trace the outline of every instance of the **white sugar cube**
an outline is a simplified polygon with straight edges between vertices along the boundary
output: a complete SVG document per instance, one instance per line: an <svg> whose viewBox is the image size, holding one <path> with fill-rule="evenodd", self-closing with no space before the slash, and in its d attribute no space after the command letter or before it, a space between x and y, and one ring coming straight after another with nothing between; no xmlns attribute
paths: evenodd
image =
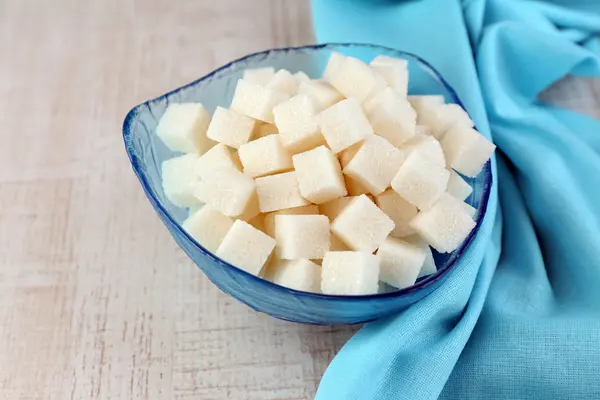
<svg viewBox="0 0 600 400"><path fill-rule="evenodd" d="M274 124L264 123L259 123L255 128L255 130L253 134L253 140L255 140L272 134L276 134L279 132L277 128Z"/></svg>
<svg viewBox="0 0 600 400"><path fill-rule="evenodd" d="M334 53L331 57L324 74L323 78L347 98L353 98L360 103L364 101L371 93L382 87L381 83L368 65L359 59L352 57L340 57Z"/></svg>
<svg viewBox="0 0 600 400"><path fill-rule="evenodd" d="M416 113L412 108L409 102L393 89L388 87L377 92L364 103L365 112L373 128L375 134L386 138L389 142L398 147L416 134Z"/></svg>
<svg viewBox="0 0 600 400"><path fill-rule="evenodd" d="M258 275L270 256L276 244L275 240L259 230L256 229L249 224L240 220L236 220L222 241L215 254L222 259L251 274Z"/></svg>
<svg viewBox="0 0 600 400"><path fill-rule="evenodd" d="M388 84L399 94L405 98L407 95L409 78L408 67L408 63L406 60L380 55L373 59L370 64L371 68L378 74L383 77Z"/></svg>
<svg viewBox="0 0 600 400"><path fill-rule="evenodd" d="M346 99L337 103L323 111L319 115L322 133L332 151L336 154L358 142L373 134L373 130L359 103L354 99Z"/></svg>
<svg viewBox="0 0 600 400"><path fill-rule="evenodd" d="M334 154L324 146L320 146L312 150L303 153L297 154L292 157L299 184L300 192L304 198L316 204L320 204L334 199L340 197L346 196L347 192L339 163Z"/></svg>
<svg viewBox="0 0 600 400"><path fill-rule="evenodd" d="M308 259L299 259L297 260L282 260L277 263L270 274L269 278L276 284L296 290L308 292L320 293L321 267Z"/></svg>
<svg viewBox="0 0 600 400"><path fill-rule="evenodd" d="M365 195L361 195L351 200L343 209L332 223L331 228L332 232L337 236L352 249L358 251L363 251L371 253L376 250L394 228L394 222Z"/></svg>
<svg viewBox="0 0 600 400"><path fill-rule="evenodd" d="M298 207L283 209L273 212L266 214L264 220L265 231L270 237L275 237L275 217L278 215L318 215L319 211L318 206L314 205L307 205Z"/></svg>
<svg viewBox="0 0 600 400"><path fill-rule="evenodd" d="M286 93L291 96L295 95L297 92L299 83L293 75L288 71L284 69L279 69L275 74L269 81L266 85L266 88L274 90L281 92Z"/></svg>
<svg viewBox="0 0 600 400"><path fill-rule="evenodd" d="M240 170L229 147L221 143L219 143L208 151L197 160L195 164L195 170L198 176L202 177L207 169L209 170L215 167L227 167Z"/></svg>
<svg viewBox="0 0 600 400"><path fill-rule="evenodd" d="M434 274L437 272L437 267L436 267L431 248L424 240L417 235L406 237L402 239L411 244L420 248L424 251L425 255L425 259L418 276L417 279L426 276Z"/></svg>
<svg viewBox="0 0 600 400"><path fill-rule="evenodd" d="M458 174L454 171L450 171L450 175L447 187L447 192L454 197L462 201L468 198L472 191L472 187Z"/></svg>
<svg viewBox="0 0 600 400"><path fill-rule="evenodd" d="M407 157L412 151L417 151L426 156L432 161L445 168L446 162L444 152L440 143L438 140L431 136L421 135L417 135L401 146Z"/></svg>
<svg viewBox="0 0 600 400"><path fill-rule="evenodd" d="M215 253L223 239L235 221L216 210L209 205L205 205L186 219L182 225L183 229L201 245L211 252Z"/></svg>
<svg viewBox="0 0 600 400"><path fill-rule="evenodd" d="M446 169L419 152L415 151L410 154L401 166L398 172L391 182L392 187L400 196L420 209L426 209L439 199L446 189L449 177L449 173Z"/></svg>
<svg viewBox="0 0 600 400"><path fill-rule="evenodd" d="M407 97L413 108L417 113L419 119L428 109L436 107L445 104L445 100L443 96L439 95L412 95Z"/></svg>
<svg viewBox="0 0 600 400"><path fill-rule="evenodd" d="M275 74L275 71L273 67L264 67L261 68L246 69L243 74L243 80L252 83L261 85L265 85L272 79Z"/></svg>
<svg viewBox="0 0 600 400"><path fill-rule="evenodd" d="M360 149L362 145L363 141L359 141L361 142L356 143L344 150L339 153L338 152L338 157L340 164L342 168L345 168L352 159Z"/></svg>
<svg viewBox="0 0 600 400"><path fill-rule="evenodd" d="M195 192L196 197L226 215L234 217L241 215L247 210L256 194L254 180L250 177L235 169L231 168L216 167L205 171L200 182L197 184L197 188Z"/></svg>
<svg viewBox="0 0 600 400"><path fill-rule="evenodd" d="M377 251L377 255L380 259L380 274L379 279L384 282L400 289L406 288L411 286L415 283L424 263L426 255L424 249L411 243L392 237L388 237L380 246Z"/></svg>
<svg viewBox="0 0 600 400"><path fill-rule="evenodd" d="M308 205L310 202L301 196L296 171L288 172L259 178L255 179L256 189L258 196L260 211L264 213L284 209Z"/></svg>
<svg viewBox="0 0 600 400"><path fill-rule="evenodd" d="M330 248L330 242L329 221L327 217L322 215L277 215L275 218L275 236L277 243L278 256L282 259L288 259L290 260L302 258L313 259L321 259Z"/></svg>
<svg viewBox="0 0 600 400"><path fill-rule="evenodd" d="M327 82L315 80L311 80L307 82L300 83L298 91L299 94L305 94L311 97L315 102L318 113L319 112L344 99L344 96L340 93Z"/></svg>
<svg viewBox="0 0 600 400"><path fill-rule="evenodd" d="M339 251L335 252L328 252L323 259L321 274L321 289L324 294L339 295L363 295L376 294L378 291L378 285L380 266L380 261L378 256L366 252L344 251Z"/></svg>
<svg viewBox="0 0 600 400"><path fill-rule="evenodd" d="M242 80L238 80L231 105L231 109L239 113L258 120L270 123L274 123L273 114L273 108L290 97L287 93L272 89L267 88L257 84L252 83Z"/></svg>
<svg viewBox="0 0 600 400"><path fill-rule="evenodd" d="M256 192L252 194L252 195L246 207L242 213L235 218L240 219L246 222L250 222L260 214L259 202Z"/></svg>
<svg viewBox="0 0 600 400"><path fill-rule="evenodd" d="M176 157L163 161L161 168L162 183L163 191L170 202L179 207L189 207L200 203L199 199L195 196L195 191L200 179L195 170L195 166L199 156L195 154L187 154L185 155Z"/></svg>
<svg viewBox="0 0 600 400"><path fill-rule="evenodd" d="M328 217L330 221L333 221L339 214L342 210L354 197L341 197L336 199L323 203L318 206L320 213Z"/></svg>
<svg viewBox="0 0 600 400"><path fill-rule="evenodd" d="M370 195L369 189L361 183L355 179L347 175L344 175L344 181L346 186L347 192L349 196L358 196L364 194Z"/></svg>
<svg viewBox="0 0 600 400"><path fill-rule="evenodd" d="M239 148L243 144L247 143L251 139L255 126L255 121L247 116L240 114L235 111L226 109L221 107L217 107L208 127L207 136L213 140L235 148Z"/></svg>
<svg viewBox="0 0 600 400"><path fill-rule="evenodd" d="M431 129L426 126L417 124L415 129L416 133L416 136L423 135L427 136L431 136Z"/></svg>
<svg viewBox="0 0 600 400"><path fill-rule="evenodd" d="M293 74L293 75L299 85L303 83L311 81L310 77L305 73L301 71L299 71Z"/></svg>
<svg viewBox="0 0 600 400"><path fill-rule="evenodd" d="M356 154L343 170L343 173L353 178L369 189L370 193L377 195L385 191L398 171L403 160L403 156L401 152L383 137L373 135L364 140L362 145Z"/></svg>
<svg viewBox="0 0 600 400"><path fill-rule="evenodd" d="M472 206L464 202L462 202L462 206L464 211L472 218L474 219L475 214L477 210Z"/></svg>
<svg viewBox="0 0 600 400"><path fill-rule="evenodd" d="M418 211L416 207L404 199L392 189L388 189L376 197L376 203L378 207L394 221L395 227L391 234L393 237L403 237L414 234L414 230L409 227L409 222L417 215Z"/></svg>
<svg viewBox="0 0 600 400"><path fill-rule="evenodd" d="M294 154L312 149L325 143L324 137L320 132L318 120L316 116L316 109L314 101L307 95L301 94L291 98L275 107L273 111L275 123L279 131L279 136L283 145Z"/></svg>
<svg viewBox="0 0 600 400"><path fill-rule="evenodd" d="M280 135L269 135L242 145L241 145L238 151L239 156L244 169L244 173L252 177L257 177L282 172L293 168L291 155L285 147L280 143Z"/></svg>
<svg viewBox="0 0 600 400"><path fill-rule="evenodd" d="M206 132L210 119L210 115L200 103L180 103L178 104L170 104L165 111L158 124L156 130L158 136L170 150L191 153L197 153L202 154L209 150L215 143L206 137Z"/></svg>
<svg viewBox="0 0 600 400"><path fill-rule="evenodd" d="M457 104L446 104L427 109L423 114L419 116L419 121L430 128L432 136L440 140L448 130L454 127L463 127L470 128L474 126L474 124L465 110Z"/></svg>
<svg viewBox="0 0 600 400"><path fill-rule="evenodd" d="M475 226L475 223L464 207L463 202L445 193L430 209L421 212L410 222L410 226L430 245L442 253L448 253L456 249L465 239Z"/></svg>
<svg viewBox="0 0 600 400"><path fill-rule="evenodd" d="M446 158L447 164L454 169L464 175L470 177L476 177L482 169L484 165L490 158L496 147L496 146L475 130L467 127L459 127L457 126L447 132L441 142Z"/></svg>

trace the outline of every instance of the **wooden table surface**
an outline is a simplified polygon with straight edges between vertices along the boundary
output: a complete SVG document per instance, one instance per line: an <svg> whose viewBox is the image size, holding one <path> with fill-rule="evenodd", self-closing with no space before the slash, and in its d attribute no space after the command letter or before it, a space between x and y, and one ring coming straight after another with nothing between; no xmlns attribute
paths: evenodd
<svg viewBox="0 0 600 400"><path fill-rule="evenodd" d="M8 399L305 399L313 397L320 378L334 355L357 327L313 327L284 322L254 312L218 291L180 251L147 202L130 167L122 144L121 125L126 112L135 105L193 80L231 59L266 48L311 43L313 39L307 2L274 0L185 1L157 0L0 0L0 252L0 399Z"/></svg>

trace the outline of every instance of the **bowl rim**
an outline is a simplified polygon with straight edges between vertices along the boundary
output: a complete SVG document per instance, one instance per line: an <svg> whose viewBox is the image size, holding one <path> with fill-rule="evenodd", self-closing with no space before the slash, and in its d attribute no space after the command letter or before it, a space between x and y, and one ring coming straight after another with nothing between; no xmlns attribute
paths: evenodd
<svg viewBox="0 0 600 400"><path fill-rule="evenodd" d="M421 290L441 279L453 269L476 237L487 211L493 180L491 160L487 161L481 172L485 176L480 206L476 215L475 226L467 237L455 251L454 256L440 269L409 287L390 292L365 295L334 295L301 291L282 286L250 273L227 262L218 257L191 237L171 215L156 197L146 175L141 168L142 162L138 156L132 143L132 126L141 109L146 108L150 109L148 104L164 101L169 101L169 97L181 91L199 84L220 72L228 69L243 61L254 58L265 58L274 53L284 53L294 51L311 51L340 48L359 48L380 49L388 54L393 53L399 58L409 57L416 61L438 79L459 106L467 111L454 89L432 65L421 57L409 52L384 46L368 43L342 42L329 42L293 47L275 48L252 53L227 63L198 79L155 98L144 102L131 109L126 116L123 125L123 138L126 151L132 167L148 199L156 212L164 218L183 236L199 250L221 266L232 269L234 273L245 275L251 281L291 295L307 298L315 298L332 301L360 301L401 297Z"/></svg>

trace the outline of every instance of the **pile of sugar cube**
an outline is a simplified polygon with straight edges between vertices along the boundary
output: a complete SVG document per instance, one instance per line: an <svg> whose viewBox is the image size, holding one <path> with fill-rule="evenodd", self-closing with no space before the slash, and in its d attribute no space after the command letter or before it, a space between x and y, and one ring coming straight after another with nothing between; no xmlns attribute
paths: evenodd
<svg viewBox="0 0 600 400"><path fill-rule="evenodd" d="M162 182L165 195L176 206L189 208L190 214L181 226L202 246L222 259L250 273L295 290L335 295L365 295L378 293L380 282L399 288L411 287L418 278L437 272L430 246L442 253L453 252L475 227L475 209L464 202L473 190L463 177L477 177L496 147L477 131L467 113L457 104L446 104L442 95L407 96L409 74L406 60L379 55L369 63L333 52L321 79L312 79L302 72L293 73L268 67L246 70L238 82L229 108L217 107L212 117L200 103L170 104L157 125L157 134L172 151L186 153L162 162Z"/></svg>

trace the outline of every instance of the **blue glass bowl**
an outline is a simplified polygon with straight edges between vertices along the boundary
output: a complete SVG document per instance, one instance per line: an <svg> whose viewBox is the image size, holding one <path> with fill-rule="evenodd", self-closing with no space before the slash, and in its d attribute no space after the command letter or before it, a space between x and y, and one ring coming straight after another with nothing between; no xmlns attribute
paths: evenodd
<svg viewBox="0 0 600 400"><path fill-rule="evenodd" d="M228 107L237 81L242 75L244 69L268 66L287 69L293 72L304 71L312 77L320 77L332 50L356 57L368 62L378 54L408 59L410 78L409 94L439 94L445 97L446 102L462 105L455 92L429 64L415 55L385 47L363 44L324 44L301 47L270 50L246 56L220 68L208 75L190 84L137 106L127 114L123 128L125 146L133 168L149 201L175 240L211 281L223 291L255 309L281 319L305 323L328 325L361 323L397 313L441 287L446 279L449 271L454 267L477 233L487 206L492 178L489 162L477 178L467 180L474 189L467 202L476 208L476 227L462 245L451 254L434 254L439 271L435 274L421 279L413 286L402 290L392 290L382 294L363 296L340 296L316 294L297 291L280 286L250 274L220 259L202 247L180 227L188 212L174 206L166 199L161 186L161 162L175 155L165 147L155 134L155 128L169 103L186 102L201 102L211 113L218 106Z"/></svg>

